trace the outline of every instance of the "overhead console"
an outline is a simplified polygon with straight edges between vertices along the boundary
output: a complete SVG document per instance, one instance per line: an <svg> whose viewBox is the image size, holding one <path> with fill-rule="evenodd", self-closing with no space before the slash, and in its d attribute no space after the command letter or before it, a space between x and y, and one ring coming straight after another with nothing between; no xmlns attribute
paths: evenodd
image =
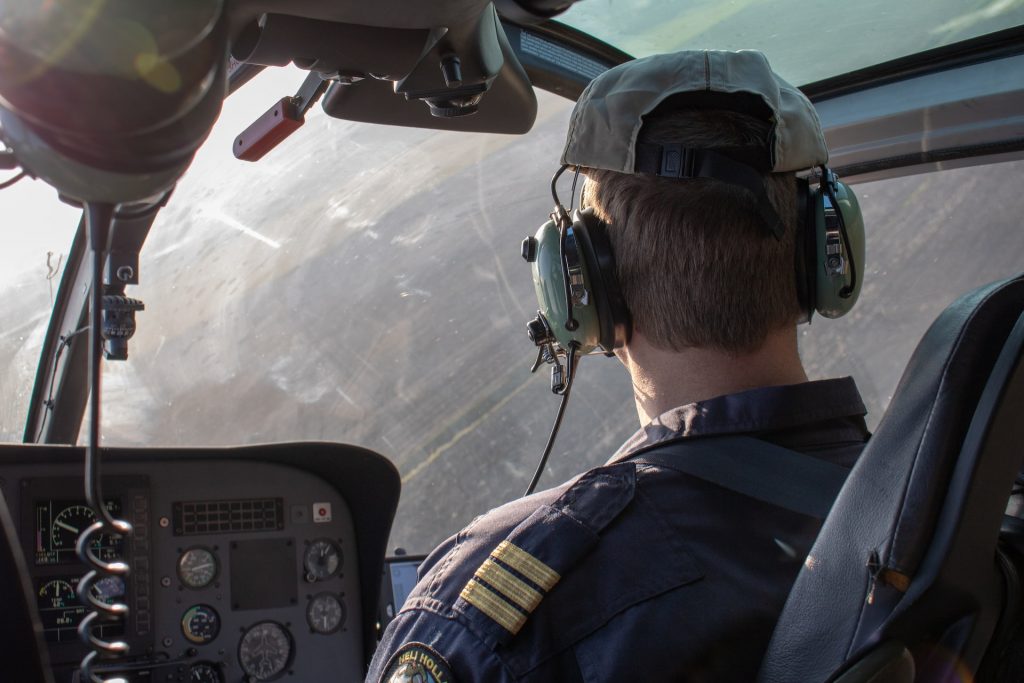
<svg viewBox="0 0 1024 683"><path fill-rule="evenodd" d="M294 64L310 73L296 94L283 97L236 138L232 149L239 160L257 161L302 125L310 108L323 97L323 110L332 117L356 121L457 131L520 134L529 131L536 119L537 101L529 79L507 37L494 7L487 2L463 2L455 12L449 3L424 3L387 12L387 2L360 6L358 13L327 13L321 3L236 3L232 15L230 88L237 88L262 67Z"/></svg>
<svg viewBox="0 0 1024 683"><path fill-rule="evenodd" d="M92 545L100 559L127 561L131 571L127 578L107 577L96 583L92 593L103 600L118 598L129 604L129 619L101 636L121 636L131 645L130 656L118 664L129 680L164 680L200 682L361 680L376 640L377 601L386 541L398 499L399 477L385 458L358 447L307 443L221 449L104 449L104 498L110 513L131 522L135 530L128 540L102 535ZM74 550L79 534L96 519L83 500L81 470L83 449L73 447L4 445L0 447L0 484L17 531L56 681L69 683L85 650L75 631L87 612L75 594L85 569Z"/></svg>

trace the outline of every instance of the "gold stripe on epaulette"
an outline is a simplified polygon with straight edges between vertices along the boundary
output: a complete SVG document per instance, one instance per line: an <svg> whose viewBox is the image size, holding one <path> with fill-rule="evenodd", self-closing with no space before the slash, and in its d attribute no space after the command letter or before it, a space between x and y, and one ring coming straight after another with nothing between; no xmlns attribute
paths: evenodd
<svg viewBox="0 0 1024 683"><path fill-rule="evenodd" d="M522 549L506 540L502 542L491 554L491 556L512 568L540 587L545 591L549 591L560 579L560 575L548 566Z"/></svg>
<svg viewBox="0 0 1024 683"><path fill-rule="evenodd" d="M465 600L515 636L526 622L526 615L518 611L478 581L471 579L460 593L460 597Z"/></svg>
<svg viewBox="0 0 1024 683"><path fill-rule="evenodd" d="M523 581L496 563L492 559L488 558L475 573L475 577L497 591L500 595L529 613L533 611L542 600L542 595Z"/></svg>

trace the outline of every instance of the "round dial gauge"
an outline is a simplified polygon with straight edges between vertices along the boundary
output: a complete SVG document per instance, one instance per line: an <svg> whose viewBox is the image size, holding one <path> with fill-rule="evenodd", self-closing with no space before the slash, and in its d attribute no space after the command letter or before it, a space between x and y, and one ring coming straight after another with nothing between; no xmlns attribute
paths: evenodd
<svg viewBox="0 0 1024 683"><path fill-rule="evenodd" d="M242 669L249 676L258 681L271 680L283 672L289 665L292 653L292 639L287 630L276 622L267 621L255 624L244 633L239 645L239 658Z"/></svg>
<svg viewBox="0 0 1024 683"><path fill-rule="evenodd" d="M190 666L188 678L189 683L223 683L223 678L218 667L210 663L202 662Z"/></svg>
<svg viewBox="0 0 1024 683"><path fill-rule="evenodd" d="M215 639L219 632L220 626L219 616L213 607L201 604L190 607L184 614L181 621L183 635L191 642L197 644L206 644Z"/></svg>
<svg viewBox="0 0 1024 683"><path fill-rule="evenodd" d="M177 569L179 578L184 585L193 589L199 589L208 586L217 575L218 565L216 557L210 550L200 547L194 547L184 551L178 560Z"/></svg>
<svg viewBox="0 0 1024 683"><path fill-rule="evenodd" d="M51 530L51 543L56 548L75 548L79 534L97 520L91 509L84 505L72 505L61 510L53 519Z"/></svg>
<svg viewBox="0 0 1024 683"><path fill-rule="evenodd" d="M314 633L327 634L337 631L344 623L346 612L344 605L335 595L328 593L320 593L312 598L308 604L306 613L308 625Z"/></svg>
<svg viewBox="0 0 1024 683"><path fill-rule="evenodd" d="M340 568L342 561L342 554L340 549L331 539L319 539L312 542L306 550L304 557L304 565L307 572L307 580L311 581L324 580L334 575Z"/></svg>
<svg viewBox="0 0 1024 683"><path fill-rule="evenodd" d="M42 608L54 608L77 607L81 606L77 601L77 597L75 589L65 580L57 579L48 582L41 587L38 592L39 600L39 606Z"/></svg>
<svg viewBox="0 0 1024 683"><path fill-rule="evenodd" d="M53 517L49 532L51 547L58 552L75 550L79 535L96 521L96 516L89 506L81 504L72 504L63 508ZM91 546L95 553L102 559L111 559L115 552L115 540L109 534L100 534L93 537ZM108 510L113 511L113 507L108 503Z"/></svg>

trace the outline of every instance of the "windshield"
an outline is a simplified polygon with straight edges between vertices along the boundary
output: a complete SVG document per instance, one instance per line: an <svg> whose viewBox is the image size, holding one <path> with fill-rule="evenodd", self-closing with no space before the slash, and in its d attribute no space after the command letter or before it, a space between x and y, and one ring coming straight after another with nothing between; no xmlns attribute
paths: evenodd
<svg viewBox="0 0 1024 683"><path fill-rule="evenodd" d="M57 290L81 211L60 202L55 191L40 181L25 179L8 189L0 191L0 299L0 380L0 441L21 441L24 435L26 416L43 341ZM7 179L0 175L0 182Z"/></svg>
<svg viewBox="0 0 1024 683"><path fill-rule="evenodd" d="M564 138L571 102L540 91L539 121L527 136L463 135L338 121L314 111L304 127L256 165L238 161L230 153L232 138L303 76L296 70L269 70L228 100L221 121L154 226L141 256L141 285L130 294L146 301L127 363L106 363L105 442L109 445L224 445L293 440L331 440L365 445L389 457L399 469L404 488L390 546L422 554L481 512L521 495L529 481L557 408L545 369L529 374L536 353L524 331L537 306L528 267L519 256L521 240L545 221L551 208L548 184ZM812 378L854 374L876 423L914 346L935 315L959 293L1019 269L1023 254L1013 217L1024 207L1015 179L1024 167L1020 163L925 175L858 186L868 226L868 266L861 302L848 318L800 327L802 354ZM605 461L638 426L628 376L614 359L584 358L564 425L540 487L550 486ZM981 233L956 226L985 226Z"/></svg>
<svg viewBox="0 0 1024 683"><path fill-rule="evenodd" d="M766 53L774 69L793 84L802 85L908 55L1024 24L1024 0L912 0L901 2L882 0L808 2L799 0L643 0L624 2L613 0L589 0L575 4L557 20L600 39L636 57L685 49L757 49Z"/></svg>
<svg viewBox="0 0 1024 683"><path fill-rule="evenodd" d="M528 484L557 408L545 368L533 376L528 371L537 354L524 332L537 307L528 267L520 257L520 241L548 217L551 202L548 185L564 139L571 102L539 91L539 119L526 136L455 134L339 121L314 110L304 127L256 165L234 160L232 138L285 93L294 92L304 75L296 69L268 70L227 100L222 117L150 233L141 256L140 285L127 293L146 302L125 363L105 363L104 432L106 446L231 445L279 441L327 440L358 444L378 451L396 463L404 486L390 546L422 554L485 510L519 496ZM917 341L942 307L970 288L1020 271L1024 256L1017 218L1024 209L1018 181L1024 161L858 185L868 235L865 283L859 305L843 320L818 319L799 330L803 360L812 379L853 374L869 408L868 425L875 426ZM0 194L5 239L0 284L5 303L0 340L3 439L20 440L50 300L54 261L67 251L78 214L40 184L26 181ZM605 461L638 426L628 376L615 359L584 358L559 438L540 486L551 486Z"/></svg>

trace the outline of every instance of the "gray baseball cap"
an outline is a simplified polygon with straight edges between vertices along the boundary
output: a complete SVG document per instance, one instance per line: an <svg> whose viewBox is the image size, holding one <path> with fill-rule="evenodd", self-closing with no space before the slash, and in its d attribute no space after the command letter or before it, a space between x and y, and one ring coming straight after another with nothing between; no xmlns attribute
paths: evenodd
<svg viewBox="0 0 1024 683"><path fill-rule="evenodd" d="M828 162L828 153L816 111L805 95L773 72L764 54L754 50L730 51L699 50L655 55L621 64L596 77L585 89L574 108L562 159L563 164L634 173L636 165L636 142L644 117L670 97L685 103L685 94L692 93L697 98L710 94L755 96L764 102L773 125L769 151L771 172L784 172L804 170Z"/></svg>

